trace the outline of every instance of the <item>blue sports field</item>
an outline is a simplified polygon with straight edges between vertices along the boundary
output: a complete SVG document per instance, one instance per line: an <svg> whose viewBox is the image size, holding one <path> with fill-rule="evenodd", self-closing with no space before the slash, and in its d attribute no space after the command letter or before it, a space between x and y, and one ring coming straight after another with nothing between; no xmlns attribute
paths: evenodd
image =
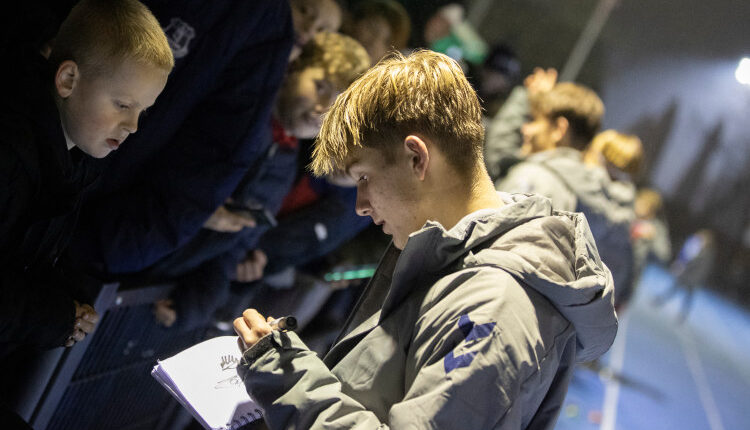
<svg viewBox="0 0 750 430"><path fill-rule="evenodd" d="M678 294L662 306L653 305L653 298L668 288L673 279L663 267L647 266L641 279L639 288L630 306L620 317L620 326L614 345L602 359L600 367L581 367L576 370L556 430L600 429L605 430L637 430L664 429L727 430L750 429L750 313L709 291L697 289L689 316L681 325L678 321L678 312L682 302L682 294Z"/></svg>

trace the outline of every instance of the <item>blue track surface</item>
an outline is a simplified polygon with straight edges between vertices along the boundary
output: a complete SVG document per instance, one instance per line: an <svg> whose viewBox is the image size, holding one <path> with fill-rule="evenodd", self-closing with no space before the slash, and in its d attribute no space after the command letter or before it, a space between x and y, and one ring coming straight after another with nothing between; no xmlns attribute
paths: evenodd
<svg viewBox="0 0 750 430"><path fill-rule="evenodd" d="M682 303L682 294L678 294L661 307L651 304L654 296L666 290L673 282L670 274L661 267L649 266L644 272L639 289L630 306L620 317L620 326L616 342L602 361L606 369L614 370L614 376L581 367L575 372L556 430L590 429L619 430L669 429L724 430L750 429L750 313L708 291L697 289L689 316L683 324L678 323L679 308Z"/></svg>

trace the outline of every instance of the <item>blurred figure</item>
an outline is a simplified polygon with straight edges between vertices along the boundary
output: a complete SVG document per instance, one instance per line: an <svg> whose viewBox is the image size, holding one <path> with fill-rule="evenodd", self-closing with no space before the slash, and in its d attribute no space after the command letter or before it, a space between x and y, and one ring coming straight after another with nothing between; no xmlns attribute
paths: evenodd
<svg viewBox="0 0 750 430"><path fill-rule="evenodd" d="M465 72L469 70L471 65L476 66L482 64L487 54L488 49L487 44L484 40L466 19L465 14L465 7L460 3L451 3L441 7L427 20L424 30L424 37L427 47L432 50L443 53L457 61Z"/></svg>
<svg viewBox="0 0 750 430"><path fill-rule="evenodd" d="M514 87L519 84L521 76L521 67L519 59L510 47L504 44L498 44L492 48L482 64L475 69L476 79L474 84L486 115L485 126L489 123L490 119L494 117L507 98Z"/></svg>
<svg viewBox="0 0 750 430"><path fill-rule="evenodd" d="M683 300L678 317L678 322L682 323L687 319L692 303L695 289L705 285L713 270L717 252L717 244L715 234L711 229L700 229L686 239L677 256L670 266L670 272L674 276L674 280L668 290L653 300L654 306L661 306L681 290L684 290Z"/></svg>
<svg viewBox="0 0 750 430"><path fill-rule="evenodd" d="M219 231L213 226L206 225L195 238L150 269L147 276L155 278L179 279L171 301L158 301L155 307L156 318L167 327L180 320L180 329L190 329L209 323L216 309L227 301L231 279L244 284L256 281L263 277L266 264L276 266L297 265L301 262L278 256L297 255L300 249L305 250L303 256L309 258L317 254L310 248L331 242L343 227L342 216L355 217L352 200L348 208L344 203L336 205L335 193L330 191L316 208L317 212L310 210L295 223L280 216L277 226L275 217L294 182L301 182L300 176L307 164L305 148L300 148L298 138L312 138L319 131L323 114L343 90L370 66L368 54L357 41L345 35L325 32L317 34L304 48L300 56L291 63L273 109L273 115L268 127L269 149L253 168L249 169L229 200L218 209L236 217L251 220L253 224L228 223L229 228ZM318 240L313 226L321 216L330 218L331 241ZM266 231L277 238L269 243L268 257L257 242Z"/></svg>
<svg viewBox="0 0 750 430"><path fill-rule="evenodd" d="M634 218L632 204L623 206L614 196L623 188L613 181L604 169L587 165L584 161L584 154L599 130L604 110L603 102L594 91L582 85L569 82L556 83L556 70L537 69L524 83L527 89L529 113L519 112L518 118L526 117L530 112L531 120L522 124L521 129L523 140L519 154L526 158L509 169L507 176L496 181L494 186L501 191L539 194L551 198L553 207L558 210L585 213L602 260L610 270L615 282L615 295L619 288L626 290L632 282L634 257L630 240L630 225ZM488 140L485 145L494 145L493 141ZM489 170L499 171L498 165ZM515 132L506 126L508 133Z"/></svg>
<svg viewBox="0 0 750 430"><path fill-rule="evenodd" d="M635 207L636 189L632 179L639 173L643 158L643 149L641 141L637 136L624 134L611 129L603 131L596 135L583 155L584 161L587 165L603 169L611 180L606 192L613 205L612 210L618 212L617 218L627 219L630 223L631 241L633 248L633 265L630 277L621 284L616 286L615 293L615 300L616 308L620 313L632 297L637 284L641 268L637 261L632 234L632 224L636 221Z"/></svg>
<svg viewBox="0 0 750 430"><path fill-rule="evenodd" d="M367 51L370 57L371 64L375 64L391 50L403 51L407 46L411 30L411 22L408 14L402 5L394 0L364 0L355 3L351 10L347 19L342 27L341 31L359 41Z"/></svg>
<svg viewBox="0 0 750 430"><path fill-rule="evenodd" d="M294 26L294 43L290 52L289 59L290 62L296 59L300 54L304 46L311 41L316 34L326 32L335 32L339 30L342 22L342 10L336 0L289 0L292 12L292 18Z"/></svg>

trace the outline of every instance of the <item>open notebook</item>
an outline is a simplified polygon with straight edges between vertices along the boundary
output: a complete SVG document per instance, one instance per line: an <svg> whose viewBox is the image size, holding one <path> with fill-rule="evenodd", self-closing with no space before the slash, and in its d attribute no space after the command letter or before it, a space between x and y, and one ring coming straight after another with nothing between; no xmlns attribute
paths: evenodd
<svg viewBox="0 0 750 430"><path fill-rule="evenodd" d="M241 360L241 353L237 342L238 336L220 336L197 344L167 359L158 361L151 373L206 429L234 430L261 417L262 411L250 398L236 369Z"/></svg>

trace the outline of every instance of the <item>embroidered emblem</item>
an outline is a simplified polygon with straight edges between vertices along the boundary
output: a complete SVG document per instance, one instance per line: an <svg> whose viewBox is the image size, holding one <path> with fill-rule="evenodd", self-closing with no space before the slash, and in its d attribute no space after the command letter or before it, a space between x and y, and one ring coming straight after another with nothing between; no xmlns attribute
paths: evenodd
<svg viewBox="0 0 750 430"><path fill-rule="evenodd" d="M476 324L469 319L468 315L463 315L459 318L458 327L463 334L466 342L478 340L489 336L497 322L493 322L482 324ZM475 357L476 352L470 352L457 356L454 355L453 351L450 351L444 359L444 366L446 374L458 368L469 366Z"/></svg>
<svg viewBox="0 0 750 430"><path fill-rule="evenodd" d="M187 55L189 51L189 43L195 36L195 32L194 28L179 18L171 18L170 22L163 30L167 38L170 47L176 60Z"/></svg>

